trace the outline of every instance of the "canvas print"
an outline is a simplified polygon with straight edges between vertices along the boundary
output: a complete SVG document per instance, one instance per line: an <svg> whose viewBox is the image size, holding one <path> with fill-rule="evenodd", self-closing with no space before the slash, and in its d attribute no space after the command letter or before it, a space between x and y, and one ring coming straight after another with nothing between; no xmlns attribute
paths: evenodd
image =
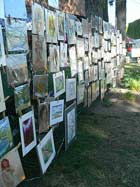
<svg viewBox="0 0 140 187"><path fill-rule="evenodd" d="M28 84L23 85L19 86L14 89L15 105L16 111L17 113L20 112L25 109L31 106L30 95L30 89Z"/></svg>
<svg viewBox="0 0 140 187"><path fill-rule="evenodd" d="M49 116L48 103L44 102L45 103L39 103L38 110L39 111L38 114L38 121L39 129L39 133L43 133L48 131L49 127Z"/></svg>
<svg viewBox="0 0 140 187"><path fill-rule="evenodd" d="M85 85L86 84L81 84L77 86L77 105L81 104L82 102L83 104L84 99Z"/></svg>
<svg viewBox="0 0 140 187"><path fill-rule="evenodd" d="M63 117L64 107L64 100L56 100L58 101L54 101L50 102L50 126L52 126L59 123L63 121Z"/></svg>
<svg viewBox="0 0 140 187"><path fill-rule="evenodd" d="M66 79L66 100L67 102L72 100L76 99L76 78L71 78L73 79Z"/></svg>
<svg viewBox="0 0 140 187"><path fill-rule="evenodd" d="M53 78L54 92L54 96L55 98L61 95L65 92L65 73L66 72L63 71L59 72L55 74L53 74Z"/></svg>
<svg viewBox="0 0 140 187"><path fill-rule="evenodd" d="M6 110L6 107L4 97L3 86L2 82L1 71L0 72L0 113Z"/></svg>
<svg viewBox="0 0 140 187"><path fill-rule="evenodd" d="M12 18L18 18L27 19L27 15L25 3L25 0L19 0L21 1L13 0L4 0L4 6L5 12L5 16L8 17L10 16Z"/></svg>
<svg viewBox="0 0 140 187"><path fill-rule="evenodd" d="M33 35L32 38L32 55L33 71L36 72L42 72L47 71L47 56L46 43L44 37L41 37L40 35L40 37L36 35Z"/></svg>
<svg viewBox="0 0 140 187"><path fill-rule="evenodd" d="M65 23L66 25L65 20L65 14L61 12L59 12L57 13L58 17L58 40L63 41L67 40L66 39L66 34Z"/></svg>
<svg viewBox="0 0 140 187"><path fill-rule="evenodd" d="M82 27L82 23L80 21L76 21L76 28L77 34L78 36L82 36L83 32Z"/></svg>
<svg viewBox="0 0 140 187"><path fill-rule="evenodd" d="M41 75L34 75L33 78L33 92L35 96L42 98L48 96L48 76L47 74L43 74Z"/></svg>
<svg viewBox="0 0 140 187"><path fill-rule="evenodd" d="M76 54L76 50L75 46L71 46L73 47L69 47L69 57L70 61L71 75L73 77L77 74L78 70L77 59Z"/></svg>
<svg viewBox="0 0 140 187"><path fill-rule="evenodd" d="M0 24L0 67L1 65L5 66L6 64L6 60L4 46L4 40L3 39L2 28Z"/></svg>
<svg viewBox="0 0 140 187"><path fill-rule="evenodd" d="M84 39L82 38L77 38L77 46L76 44L77 48L77 57L79 58L83 58L85 55L84 43Z"/></svg>
<svg viewBox="0 0 140 187"><path fill-rule="evenodd" d="M48 134L44 137L38 145L37 147L38 155L42 171L43 175L45 173L53 160L56 154L54 142L53 136L53 132L51 129Z"/></svg>
<svg viewBox="0 0 140 187"><path fill-rule="evenodd" d="M21 162L19 154L17 148L15 148L13 149L4 156L0 161L0 187L15 187L19 184L24 180L25 180L25 176Z"/></svg>
<svg viewBox="0 0 140 187"><path fill-rule="evenodd" d="M5 118L0 120L0 158L6 154L13 146L13 141L12 134L10 126L9 119L10 118L6 117Z"/></svg>
<svg viewBox="0 0 140 187"><path fill-rule="evenodd" d="M73 103L72 105L68 107L65 111L65 149L67 150L69 146L76 137L76 103Z"/></svg>
<svg viewBox="0 0 140 187"><path fill-rule="evenodd" d="M78 61L78 79L79 83L84 82L84 75L83 66L83 62L80 58Z"/></svg>
<svg viewBox="0 0 140 187"><path fill-rule="evenodd" d="M33 3L32 6L32 32L33 34L37 34L41 36L44 36L45 20L44 22L44 8L40 5L36 3Z"/></svg>
<svg viewBox="0 0 140 187"><path fill-rule="evenodd" d="M6 60L7 66L7 76L9 85L11 85L11 86L24 83L28 81L28 74L27 63L26 54L11 54L13 55L8 55Z"/></svg>
<svg viewBox="0 0 140 187"><path fill-rule="evenodd" d="M22 152L23 156L27 155L36 145L37 142L36 137L35 125L34 112L32 111L29 112L23 115L19 118L20 132L22 147Z"/></svg>
<svg viewBox="0 0 140 187"><path fill-rule="evenodd" d="M57 13L53 11L45 9L45 22L46 22L45 24L46 28L46 32L47 42L50 43L55 43L59 42L57 41L58 37L57 39L58 31L58 24L57 17Z"/></svg>
<svg viewBox="0 0 140 187"><path fill-rule="evenodd" d="M49 72L58 72L60 69L60 58L59 54L60 56L59 50L59 46L51 44L49 44L49 56L48 60L49 64Z"/></svg>
<svg viewBox="0 0 140 187"><path fill-rule="evenodd" d="M76 44L76 33L75 35L76 30L75 25L75 20L73 16L72 18L72 16L67 14L66 17L67 32L68 42L69 46L71 44Z"/></svg>
<svg viewBox="0 0 140 187"><path fill-rule="evenodd" d="M67 67L68 65L68 54L67 56L68 52L68 45L66 43L60 42L60 67Z"/></svg>
<svg viewBox="0 0 140 187"><path fill-rule="evenodd" d="M23 50L21 51L26 51L28 50L28 46L27 31L26 22L24 21L17 20L11 19L10 24L7 20L6 25L6 37L7 41L8 51L18 51Z"/></svg>

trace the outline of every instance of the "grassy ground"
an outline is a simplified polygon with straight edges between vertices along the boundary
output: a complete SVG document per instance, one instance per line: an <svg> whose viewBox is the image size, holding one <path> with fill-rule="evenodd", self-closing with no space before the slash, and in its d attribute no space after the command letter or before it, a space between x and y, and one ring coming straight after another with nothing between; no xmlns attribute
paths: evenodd
<svg viewBox="0 0 140 187"><path fill-rule="evenodd" d="M37 180L24 183L22 186L31 187L140 187L140 125L140 102L136 100L128 100L123 98L125 93L120 91L119 89L115 89L108 95L104 103L97 103L86 112L82 114L78 120L78 134L77 139L66 153L62 153L56 161L51 166L46 174L41 178ZM126 66L126 70L125 77L123 83L127 82L128 74L133 78L136 78L137 80L140 75L140 67L133 66L129 65L130 66ZM135 74L135 69L137 71Z"/></svg>

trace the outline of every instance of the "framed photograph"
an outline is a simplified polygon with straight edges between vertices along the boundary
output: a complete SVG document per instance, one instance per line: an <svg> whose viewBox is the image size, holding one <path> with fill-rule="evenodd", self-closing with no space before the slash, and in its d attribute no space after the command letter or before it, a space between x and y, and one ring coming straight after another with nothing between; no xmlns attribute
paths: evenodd
<svg viewBox="0 0 140 187"><path fill-rule="evenodd" d="M83 35L82 24L80 21L76 21L76 28L77 34L78 36L82 36Z"/></svg>
<svg viewBox="0 0 140 187"><path fill-rule="evenodd" d="M6 117L5 118L0 120L0 158L5 155L9 150L10 152L10 150L13 146L13 138L10 126L9 119L10 118Z"/></svg>
<svg viewBox="0 0 140 187"><path fill-rule="evenodd" d="M77 105L78 105L84 102L84 98L85 88L85 84L81 84L77 86Z"/></svg>
<svg viewBox="0 0 140 187"><path fill-rule="evenodd" d="M50 43L57 43L58 41L57 34L58 36L58 27L57 14L56 12L46 9L45 10L45 20L46 24L45 22L46 30L46 34L47 42Z"/></svg>
<svg viewBox="0 0 140 187"><path fill-rule="evenodd" d="M6 63L7 63L7 74L8 84L12 86L15 85L21 84L27 82L28 80L28 74L27 63L26 54L11 54L13 55L8 55Z"/></svg>
<svg viewBox="0 0 140 187"><path fill-rule="evenodd" d="M27 19L27 15L25 3L25 0L19 0L21 1L13 0L4 0L4 6L5 12L5 16L8 17L10 16L12 18L16 18Z"/></svg>
<svg viewBox="0 0 140 187"><path fill-rule="evenodd" d="M50 102L50 126L52 126L59 123L63 121L64 106L64 100L56 100L58 101L54 101Z"/></svg>
<svg viewBox="0 0 140 187"><path fill-rule="evenodd" d="M78 79L79 83L84 82L84 76L83 65L83 61L84 60L80 59L78 61Z"/></svg>
<svg viewBox="0 0 140 187"><path fill-rule="evenodd" d="M37 35L33 35L32 38L32 55L33 71L36 72L42 72L47 71L47 54L46 43L44 37L42 37Z"/></svg>
<svg viewBox="0 0 140 187"><path fill-rule="evenodd" d="M68 52L68 45L66 43L60 42L60 67L67 67L68 65L68 54L67 56Z"/></svg>
<svg viewBox="0 0 140 187"><path fill-rule="evenodd" d="M2 82L1 71L0 72L0 113L6 110L5 100L4 97L3 86Z"/></svg>
<svg viewBox="0 0 140 187"><path fill-rule="evenodd" d="M60 61L59 50L59 46L51 44L49 44L49 59L48 57L49 65L49 72L58 72L60 69Z"/></svg>
<svg viewBox="0 0 140 187"><path fill-rule="evenodd" d="M0 24L0 67L1 65L5 66L6 64L6 59L4 47L4 40L3 39L2 28Z"/></svg>
<svg viewBox="0 0 140 187"><path fill-rule="evenodd" d="M68 107L65 111L65 150L67 150L69 146L76 137L77 129L76 125L77 127L76 121L77 123L76 108L76 103L74 102L73 104Z"/></svg>
<svg viewBox="0 0 140 187"><path fill-rule="evenodd" d="M26 23L27 22L18 20L12 19L11 18L10 25L8 21L6 21L6 37L7 41L8 51L12 52L15 51L27 51L28 49L28 45L27 32L27 28Z"/></svg>
<svg viewBox="0 0 140 187"><path fill-rule="evenodd" d="M57 9L59 8L59 0L48 0L48 5Z"/></svg>
<svg viewBox="0 0 140 187"><path fill-rule="evenodd" d="M66 79L66 102L76 99L76 78L72 78L70 79Z"/></svg>
<svg viewBox="0 0 140 187"><path fill-rule="evenodd" d="M19 86L14 89L15 105L16 113L20 112L25 109L31 106L30 95L30 89L28 84L23 85Z"/></svg>
<svg viewBox="0 0 140 187"><path fill-rule="evenodd" d="M76 50L75 46L71 46L73 47L69 47L69 55L70 63L71 73L71 77L73 77L77 74L78 70L77 59L76 54Z"/></svg>
<svg viewBox="0 0 140 187"><path fill-rule="evenodd" d="M44 36L45 20L44 22L44 8L40 5L36 3L33 3L32 6L32 32L33 34L37 34L41 36Z"/></svg>
<svg viewBox="0 0 140 187"><path fill-rule="evenodd" d="M66 14L66 18L67 30L68 42L69 46L71 44L76 44L76 37L75 30L76 32L75 25L75 21L74 17L70 16L72 15Z"/></svg>
<svg viewBox="0 0 140 187"><path fill-rule="evenodd" d="M47 96L48 96L48 76L47 74L44 74L40 75L34 75L33 78L33 92L36 97L43 98Z"/></svg>
<svg viewBox="0 0 140 187"><path fill-rule="evenodd" d="M22 148L22 152L23 156L27 155L36 145L37 143L36 136L35 125L34 112L32 111L29 112L23 115L19 118L20 132L21 138Z"/></svg>
<svg viewBox="0 0 140 187"><path fill-rule="evenodd" d="M54 96L55 98L61 95L65 92L65 73L66 72L63 71L59 72L55 74L53 74L53 78L54 92Z"/></svg>
<svg viewBox="0 0 140 187"><path fill-rule="evenodd" d="M25 176L21 162L19 154L17 148L15 148L13 149L4 156L0 161L0 186L3 187L15 187L19 184L24 180L25 180Z"/></svg>
<svg viewBox="0 0 140 187"><path fill-rule="evenodd" d="M82 38L77 38L77 44L76 42L77 46L76 44L77 48L77 58L83 58L85 55L84 43L84 39Z"/></svg>
<svg viewBox="0 0 140 187"><path fill-rule="evenodd" d="M39 134L46 132L49 130L49 112L48 103L46 102L42 102L44 103L39 103L38 110L38 120L39 130Z"/></svg>
<svg viewBox="0 0 140 187"><path fill-rule="evenodd" d="M65 13L59 11L57 12L58 18L58 40L63 41L67 40L66 39L66 30L65 23L66 25L65 20Z"/></svg>
<svg viewBox="0 0 140 187"><path fill-rule="evenodd" d="M51 129L48 133L41 141L38 145L37 147L38 155L42 171L43 175L45 173L52 162L56 154L54 142L53 136L53 132Z"/></svg>

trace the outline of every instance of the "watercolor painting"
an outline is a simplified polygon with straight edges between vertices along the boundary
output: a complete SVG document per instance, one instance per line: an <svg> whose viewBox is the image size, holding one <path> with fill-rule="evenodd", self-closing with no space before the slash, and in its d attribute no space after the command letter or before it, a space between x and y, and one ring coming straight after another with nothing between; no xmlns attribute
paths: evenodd
<svg viewBox="0 0 140 187"><path fill-rule="evenodd" d="M83 58L85 55L84 40L83 38L77 38L76 46L77 48L77 57L79 58Z"/></svg>
<svg viewBox="0 0 140 187"><path fill-rule="evenodd" d="M66 17L67 32L68 38L68 42L69 46L71 44L76 44L76 35L75 30L76 32L75 24L75 20L72 16L67 14Z"/></svg>
<svg viewBox="0 0 140 187"><path fill-rule="evenodd" d="M65 41L66 37L66 27L65 18L65 14L63 12L59 12L58 10L57 14L58 16L58 40L63 41Z"/></svg>
<svg viewBox="0 0 140 187"><path fill-rule="evenodd" d="M78 105L84 102L84 96L85 88L85 84L81 84L77 86L77 105Z"/></svg>
<svg viewBox="0 0 140 187"><path fill-rule="evenodd" d="M66 43L60 42L60 67L67 67L68 65L68 45Z"/></svg>
<svg viewBox="0 0 140 187"><path fill-rule="evenodd" d="M66 102L76 99L76 78L71 78L73 79L66 79Z"/></svg>
<svg viewBox="0 0 140 187"><path fill-rule="evenodd" d="M77 59L76 54L76 50L75 46L69 47L69 51L68 49L69 53L70 63L71 72L71 76L73 77L77 74L78 70Z"/></svg>

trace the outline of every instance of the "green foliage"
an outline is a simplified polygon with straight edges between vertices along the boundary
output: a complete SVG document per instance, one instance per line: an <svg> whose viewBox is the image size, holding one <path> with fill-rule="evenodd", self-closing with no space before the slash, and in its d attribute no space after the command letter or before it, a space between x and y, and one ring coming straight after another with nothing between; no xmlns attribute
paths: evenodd
<svg viewBox="0 0 140 187"><path fill-rule="evenodd" d="M137 20L129 24L127 32L127 36L134 39L139 39L140 37L140 19L138 20Z"/></svg>
<svg viewBox="0 0 140 187"><path fill-rule="evenodd" d="M130 93L132 92L129 92L125 93L122 97L122 99L130 101L135 101L135 97L134 94Z"/></svg>

